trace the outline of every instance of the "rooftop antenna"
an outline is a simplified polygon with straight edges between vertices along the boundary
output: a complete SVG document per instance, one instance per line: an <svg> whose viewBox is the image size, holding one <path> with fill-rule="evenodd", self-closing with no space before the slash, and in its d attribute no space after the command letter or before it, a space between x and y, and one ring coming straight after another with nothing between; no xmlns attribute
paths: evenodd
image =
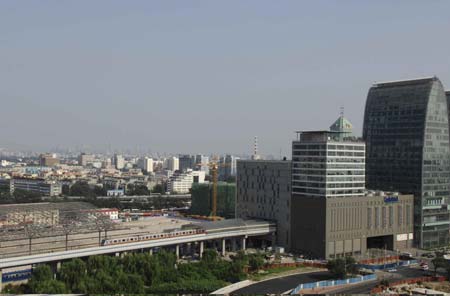
<svg viewBox="0 0 450 296"><path fill-rule="evenodd" d="M340 108L340 116L343 117L344 115L344 108L342 105Z"/></svg>
<svg viewBox="0 0 450 296"><path fill-rule="evenodd" d="M254 138L254 149L252 157L253 160L257 160L261 158L260 157L258 154L258 139L256 135Z"/></svg>

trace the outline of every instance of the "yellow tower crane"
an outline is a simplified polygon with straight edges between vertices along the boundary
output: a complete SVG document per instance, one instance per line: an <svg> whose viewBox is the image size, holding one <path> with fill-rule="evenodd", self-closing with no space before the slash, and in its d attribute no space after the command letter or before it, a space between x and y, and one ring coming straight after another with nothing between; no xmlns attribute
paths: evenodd
<svg viewBox="0 0 450 296"><path fill-rule="evenodd" d="M221 167L225 167L230 166L230 164L222 163L218 163L217 161L217 157L213 157L211 162L205 163L198 163L195 165L200 166L208 166L210 171L210 174L212 178L212 185L213 183L212 192L212 204L211 213L210 215L213 221L216 221L217 217L217 194L218 174L218 170L219 166Z"/></svg>

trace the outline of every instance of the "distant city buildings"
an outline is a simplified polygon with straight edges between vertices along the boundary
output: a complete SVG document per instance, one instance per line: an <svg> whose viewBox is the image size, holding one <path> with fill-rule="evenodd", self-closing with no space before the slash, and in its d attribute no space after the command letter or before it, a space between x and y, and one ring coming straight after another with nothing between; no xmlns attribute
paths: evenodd
<svg viewBox="0 0 450 296"><path fill-rule="evenodd" d="M179 169L179 161L178 157L171 157L167 159L166 160L166 166L167 170L174 171L180 170Z"/></svg>
<svg viewBox="0 0 450 296"><path fill-rule="evenodd" d="M195 156L189 155L180 155L179 158L179 170L185 172L183 171L187 171L189 169L194 169L195 167L196 162L195 161Z"/></svg>
<svg viewBox="0 0 450 296"><path fill-rule="evenodd" d="M121 170L125 167L125 161L122 155L115 154L113 158L113 164L116 169Z"/></svg>
<svg viewBox="0 0 450 296"><path fill-rule="evenodd" d="M41 166L46 166L50 167L54 166L59 165L60 161L59 160L55 155L51 154L41 154L39 160L40 167Z"/></svg>
<svg viewBox="0 0 450 296"><path fill-rule="evenodd" d="M446 94L440 80L434 77L410 80L376 83L370 88L367 99L364 120L363 136L367 145L367 188L388 191L398 191L404 193L412 193L415 197L415 238L419 247L424 248L431 248L448 245L450 220L448 207L450 186L450 153L448 111Z"/></svg>
<svg viewBox="0 0 450 296"><path fill-rule="evenodd" d="M195 163L196 169L197 169L206 173L207 174L209 174L209 158L210 157L199 154L195 156Z"/></svg>
<svg viewBox="0 0 450 296"><path fill-rule="evenodd" d="M237 161L239 158L235 156L231 155L225 155L220 159L218 167L218 176L219 180L226 181L231 177L235 177L236 176L237 168Z"/></svg>
<svg viewBox="0 0 450 296"><path fill-rule="evenodd" d="M148 173L149 173L153 172L154 168L153 167L153 159L151 158L145 157L138 159L138 167L142 169L144 171Z"/></svg>
<svg viewBox="0 0 450 296"><path fill-rule="evenodd" d="M82 153L79 155L78 162L79 165L84 167L93 162L94 162L94 158L93 155L91 155L84 153Z"/></svg>

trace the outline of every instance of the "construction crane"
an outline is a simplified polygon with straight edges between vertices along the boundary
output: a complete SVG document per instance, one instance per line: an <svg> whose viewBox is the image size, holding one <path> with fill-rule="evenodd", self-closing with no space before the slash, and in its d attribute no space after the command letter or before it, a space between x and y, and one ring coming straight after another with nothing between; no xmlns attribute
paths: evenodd
<svg viewBox="0 0 450 296"><path fill-rule="evenodd" d="M197 163L196 165L201 167L204 166L208 166L210 171L210 174L212 178L212 204L211 213L210 215L213 221L216 221L217 217L217 195L218 173L218 168L221 167L226 167L231 165L232 164L222 163L218 163L217 161L217 157L213 157L211 162L203 163Z"/></svg>

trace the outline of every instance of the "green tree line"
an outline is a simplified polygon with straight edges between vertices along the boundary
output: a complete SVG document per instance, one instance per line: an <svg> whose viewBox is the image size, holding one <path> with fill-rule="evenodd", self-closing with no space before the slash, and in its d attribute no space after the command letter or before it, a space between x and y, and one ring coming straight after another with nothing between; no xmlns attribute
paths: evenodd
<svg viewBox="0 0 450 296"><path fill-rule="evenodd" d="M33 293L60 294L65 293L88 294L131 294L154 293L208 293L226 285L246 278L245 268L249 263L251 268L259 269L264 262L261 254L247 255L241 252L230 261L221 259L215 250L206 250L200 262L177 263L175 254L165 251L161 251L153 255L146 253L131 253L122 257L108 256L93 256L84 261L80 259L73 259L63 263L55 278L49 265L40 265L33 270L32 277L28 283L18 287L6 286L5 293Z"/></svg>

